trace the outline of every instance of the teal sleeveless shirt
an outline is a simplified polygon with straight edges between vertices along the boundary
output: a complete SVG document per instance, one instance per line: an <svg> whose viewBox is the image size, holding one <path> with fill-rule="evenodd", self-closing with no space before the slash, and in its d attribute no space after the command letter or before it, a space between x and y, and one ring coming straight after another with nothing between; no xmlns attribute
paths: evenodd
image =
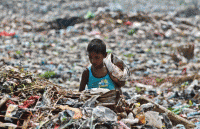
<svg viewBox="0 0 200 129"><path fill-rule="evenodd" d="M106 88L110 90L115 90L115 85L113 81L111 79L108 73L106 74L107 75L101 78L97 78L93 76L91 69L91 64L88 68L89 72L89 76L88 83L87 85L88 89L97 88Z"/></svg>

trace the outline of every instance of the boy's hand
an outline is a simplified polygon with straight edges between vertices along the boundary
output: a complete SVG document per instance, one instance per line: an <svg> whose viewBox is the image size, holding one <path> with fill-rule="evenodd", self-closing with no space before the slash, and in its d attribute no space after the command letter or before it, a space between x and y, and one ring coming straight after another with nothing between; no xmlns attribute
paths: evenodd
<svg viewBox="0 0 200 129"><path fill-rule="evenodd" d="M124 86L126 81L121 81L117 78L112 75L112 72L110 72L109 75L113 82L117 84L117 86L121 87Z"/></svg>
<svg viewBox="0 0 200 129"><path fill-rule="evenodd" d="M109 74L111 79L116 83L120 82L119 81L119 79L113 76L111 71L110 74Z"/></svg>

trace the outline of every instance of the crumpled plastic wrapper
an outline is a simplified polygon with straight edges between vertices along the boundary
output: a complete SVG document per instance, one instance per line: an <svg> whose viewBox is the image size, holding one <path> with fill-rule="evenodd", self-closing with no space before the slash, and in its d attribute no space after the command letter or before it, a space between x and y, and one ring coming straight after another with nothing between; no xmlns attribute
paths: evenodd
<svg viewBox="0 0 200 129"><path fill-rule="evenodd" d="M105 63L107 68L110 73L112 73L112 75L118 79L120 80L118 81L126 81L130 75L129 69L127 65L120 59L115 55L111 53L112 54L110 54L104 59L104 63Z"/></svg>
<svg viewBox="0 0 200 129"><path fill-rule="evenodd" d="M69 105L62 106L64 105L60 105L59 108L63 110L70 110L74 112L73 119L78 119L82 118L83 114L82 116L82 111L78 108L74 108L67 106Z"/></svg>
<svg viewBox="0 0 200 129"><path fill-rule="evenodd" d="M154 111L147 111L145 114L145 118L147 122L146 124L148 125L152 125L157 128L160 129L162 128L162 122L160 116L159 118L159 113Z"/></svg>
<svg viewBox="0 0 200 129"><path fill-rule="evenodd" d="M8 121L12 122L11 118L9 117L14 117L12 116L16 114L18 109L18 105L16 105L10 104L8 107L7 112L6 110L5 120Z"/></svg>

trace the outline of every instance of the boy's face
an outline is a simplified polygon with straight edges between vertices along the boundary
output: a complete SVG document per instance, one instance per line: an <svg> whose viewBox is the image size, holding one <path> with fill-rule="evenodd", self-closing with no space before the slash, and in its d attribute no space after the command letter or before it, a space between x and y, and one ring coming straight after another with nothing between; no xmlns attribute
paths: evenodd
<svg viewBox="0 0 200 129"><path fill-rule="evenodd" d="M106 58L106 55L100 54L102 53L90 52L89 55L89 59L91 64L97 69L103 67L103 59Z"/></svg>

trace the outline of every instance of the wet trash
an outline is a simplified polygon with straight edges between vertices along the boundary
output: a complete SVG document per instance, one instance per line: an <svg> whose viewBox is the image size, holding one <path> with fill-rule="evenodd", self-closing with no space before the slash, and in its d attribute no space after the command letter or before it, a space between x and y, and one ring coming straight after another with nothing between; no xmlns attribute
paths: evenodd
<svg viewBox="0 0 200 129"><path fill-rule="evenodd" d="M165 114L162 114L165 125L166 128L168 129L172 129L173 127L172 123L168 117L167 114L163 113Z"/></svg>
<svg viewBox="0 0 200 129"><path fill-rule="evenodd" d="M129 25L129 26L133 24L129 21L128 21L123 24L128 25Z"/></svg>
<svg viewBox="0 0 200 129"><path fill-rule="evenodd" d="M178 124L182 123L183 124L189 128L192 128L196 126L191 122L190 122L187 120L175 114L169 110L162 106L157 104L151 100L144 97L140 98L137 100L137 101L141 103L142 102L146 102L144 101L149 102L150 102L154 104L156 108L156 109L153 110L160 112L161 113L165 112L163 113L167 113L167 115L172 123L174 126L174 124ZM184 107L188 107L190 106L186 106ZM178 110L180 109L175 109Z"/></svg>
<svg viewBox="0 0 200 129"><path fill-rule="evenodd" d="M193 58L194 56L194 44L186 44L188 45L181 46L177 48L177 49L180 54L181 55L185 57L185 58L189 60Z"/></svg>
<svg viewBox="0 0 200 129"><path fill-rule="evenodd" d="M50 27L50 29L62 29L66 28L70 26L74 26L75 24L80 23L84 20L83 19L79 17L72 17L68 18L62 18L64 19L60 18L53 21L47 22L46 25L47 23Z"/></svg>
<svg viewBox="0 0 200 129"><path fill-rule="evenodd" d="M96 128L160 128L161 122L161 118L163 128L198 128L200 119L199 110L200 95L199 80L200 77L198 69L200 68L199 45L200 38L199 24L200 18L198 14L198 4L195 4L195 8L188 8L192 3L189 1L184 2L176 1L167 2L163 1L155 2L154 0L146 5L141 1L137 2L121 1L110 2L102 1L57 1L49 2L32 0L24 2L22 1L13 2L5 1L1 2L0 9L4 10L1 17L0 44L0 126L4 128ZM118 92L105 89L98 89L86 90L83 92L77 92L80 82L81 73L90 63L87 57L86 48L89 41L97 37L104 40L108 47L108 58L110 53L124 61L120 63L111 58L111 62L119 69L114 75L124 75L124 68L130 72L130 76L123 78L126 82L124 87L121 88L124 93L120 96ZM154 123L145 116L145 114L156 116L158 122ZM14 111L6 114L7 110L10 105L16 105ZM98 109L99 115L92 114L94 109L99 106L103 107ZM103 109L107 112L112 116L107 117ZM153 2L156 8L150 6Z"/></svg>
<svg viewBox="0 0 200 129"><path fill-rule="evenodd" d="M112 3L109 3L108 7L110 11L123 11L123 9L122 5L118 4L120 3L114 2L110 2Z"/></svg>
<svg viewBox="0 0 200 129"><path fill-rule="evenodd" d="M196 126L195 129L199 129L200 127L200 122L195 123Z"/></svg>
<svg viewBox="0 0 200 129"><path fill-rule="evenodd" d="M187 117L195 116L196 115L200 115L200 112L191 112L193 113L189 113L188 112Z"/></svg>
<svg viewBox="0 0 200 129"><path fill-rule="evenodd" d="M88 11L84 18L86 19L90 19L95 17L95 14L90 11Z"/></svg>
<svg viewBox="0 0 200 129"><path fill-rule="evenodd" d="M137 31L137 29L130 29L132 30L128 31L128 35L132 35L136 33Z"/></svg>
<svg viewBox="0 0 200 129"><path fill-rule="evenodd" d="M72 108L67 105L65 106L60 105L59 109L60 108L63 110L67 110L67 111L71 116L72 117L74 118L72 119L78 119L82 118L82 113L80 109L76 108ZM70 112L71 111L73 111L74 112L72 116Z"/></svg>
<svg viewBox="0 0 200 129"><path fill-rule="evenodd" d="M14 105L10 104L7 109L5 116L5 121L9 121L12 122L11 117L12 117L16 114L18 109L18 105Z"/></svg>
<svg viewBox="0 0 200 129"><path fill-rule="evenodd" d="M9 101L9 95L6 94L2 97L4 98L1 98L0 105L0 109L4 104L4 102L5 104L8 99Z"/></svg>
<svg viewBox="0 0 200 129"><path fill-rule="evenodd" d="M102 121L117 121L117 114L110 109L102 106L98 106L94 108L92 113L94 116L95 117L101 118L99 119Z"/></svg>
<svg viewBox="0 0 200 129"><path fill-rule="evenodd" d="M150 125L157 128L161 129L162 127L162 122L160 116L159 118L159 113L157 112L151 111L147 111L145 114L145 118L147 126L148 125Z"/></svg>
<svg viewBox="0 0 200 129"><path fill-rule="evenodd" d="M4 32L0 32L0 36L14 36L16 34L14 33L10 33L3 31Z"/></svg>
<svg viewBox="0 0 200 129"><path fill-rule="evenodd" d="M152 103L149 103L141 105L142 110L145 112L153 110L154 106Z"/></svg>
<svg viewBox="0 0 200 129"><path fill-rule="evenodd" d="M178 126L177 124L175 128L178 129L186 129L184 125L180 124L178 124Z"/></svg>
<svg viewBox="0 0 200 129"><path fill-rule="evenodd" d="M122 119L121 122L125 123L123 124L128 124L133 125L139 122L139 119L135 118L137 119Z"/></svg>
<svg viewBox="0 0 200 129"><path fill-rule="evenodd" d="M124 95L120 96L118 92L114 90L110 90L98 88L89 90L86 90L81 93L76 91L70 91L65 88L61 86L56 85L47 80L44 80L44 78L39 78L32 80L30 75L28 76L27 75L24 77L29 77L23 82L22 80L23 85L19 84L15 86L18 88L13 88L9 96L5 94L5 95L1 97L1 104L6 106L1 107L2 111L0 117L4 117L8 121L13 122L13 124L17 124L15 120L17 119L23 122L18 126L35 127L49 127L53 128L58 127L64 128L68 127L72 128L73 127L77 128L82 127L97 127L101 126L110 127L123 127L130 128L138 126L142 126L146 128L162 128L164 124L164 126L168 128L172 128L177 122L182 123L186 127L194 127L194 125L187 120L199 115L199 111L195 112L188 111L185 109L192 107L193 105L190 101L189 103L190 105L183 106L179 103L172 107L172 112L168 109L160 105L156 103L149 99L145 98L141 95L136 98L131 98L128 93ZM16 75L10 75L14 71L19 75L24 73L17 68L11 67L4 67L4 71L10 72L11 73L6 75L11 77L9 78L11 79L19 76ZM184 115L178 116L176 112L182 113L186 113L186 118ZM138 83L137 85L141 88L146 86ZM149 89L153 86L149 86L147 91L154 91ZM37 117L32 117L31 113L35 115ZM13 79L13 83L18 81ZM125 95L129 98L124 99ZM29 124L32 120L32 125ZM3 94L2 90L0 94ZM154 96L157 97L162 97L160 96ZM78 124L81 122L83 124ZM161 117L163 120L162 122Z"/></svg>

